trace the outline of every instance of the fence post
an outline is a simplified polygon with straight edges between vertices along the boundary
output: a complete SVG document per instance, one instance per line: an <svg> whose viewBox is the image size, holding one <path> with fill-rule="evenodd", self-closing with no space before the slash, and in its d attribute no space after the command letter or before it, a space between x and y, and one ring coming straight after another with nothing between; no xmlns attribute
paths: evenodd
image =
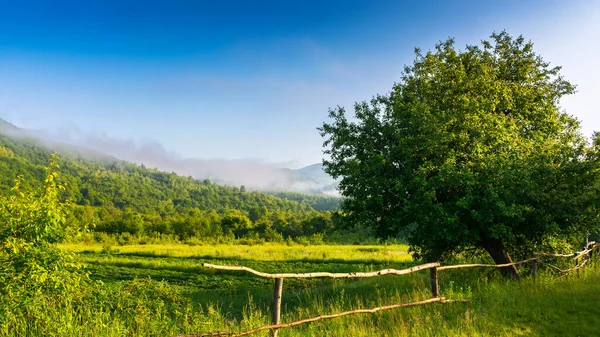
<svg viewBox="0 0 600 337"><path fill-rule="evenodd" d="M430 268L431 288L433 297L435 298L439 297L439 288L437 274L437 267L433 267L431 268Z"/></svg>
<svg viewBox="0 0 600 337"><path fill-rule="evenodd" d="M532 277L534 283L536 281L538 265L537 257L536 259L532 261Z"/></svg>
<svg viewBox="0 0 600 337"><path fill-rule="evenodd" d="M283 278L276 278L275 281L274 294L272 312L272 324L275 325L280 323L280 312L281 306L282 288ZM271 337L277 337L278 333L278 329L271 329Z"/></svg>

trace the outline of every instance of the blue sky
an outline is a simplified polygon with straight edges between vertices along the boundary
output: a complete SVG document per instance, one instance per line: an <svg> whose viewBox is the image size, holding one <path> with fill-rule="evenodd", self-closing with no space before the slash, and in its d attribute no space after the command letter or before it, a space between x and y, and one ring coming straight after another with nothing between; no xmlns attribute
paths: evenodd
<svg viewBox="0 0 600 337"><path fill-rule="evenodd" d="M600 129L595 98L600 90L598 69L600 1L510 1L193 1L0 1L0 116L21 127L38 130L86 144L92 139L116 146L144 148L155 144L159 151L182 158L248 160L296 167L321 161L322 140L315 129L326 120L328 107L349 106L354 102L388 91L400 75L403 65L412 62L414 48L430 49L440 40L455 36L459 47L485 39L494 31L506 30L513 35L522 34L533 41L537 51L553 64L563 65L566 78L579 85L579 93L562 102L567 111L582 120L585 134Z"/></svg>

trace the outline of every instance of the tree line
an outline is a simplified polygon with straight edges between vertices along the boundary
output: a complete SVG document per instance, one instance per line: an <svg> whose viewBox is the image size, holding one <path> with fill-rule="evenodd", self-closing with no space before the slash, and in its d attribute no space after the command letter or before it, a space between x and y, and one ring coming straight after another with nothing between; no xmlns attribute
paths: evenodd
<svg viewBox="0 0 600 337"><path fill-rule="evenodd" d="M194 237L198 239L231 238L262 238L266 240L282 240L286 238L306 237L317 234L326 235L335 232L334 217L339 204L339 199L327 196L280 193L270 194L253 191L246 191L245 187L222 186L209 181L180 176L174 173L168 173L103 156L96 160L89 159L70 151L63 151L58 179L63 189L60 196L64 200L69 200L69 224L79 228L87 227L93 231L114 234L127 233L133 235L168 234L184 240ZM8 195L16 177L20 175L23 188L32 189L39 187L46 174L44 169L52 152L48 147L31 138L16 138L0 134L0 194Z"/></svg>

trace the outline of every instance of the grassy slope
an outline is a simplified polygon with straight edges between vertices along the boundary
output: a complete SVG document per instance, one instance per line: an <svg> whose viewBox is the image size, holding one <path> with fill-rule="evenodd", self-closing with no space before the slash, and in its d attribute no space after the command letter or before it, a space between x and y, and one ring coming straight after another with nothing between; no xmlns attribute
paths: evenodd
<svg viewBox="0 0 600 337"><path fill-rule="evenodd" d="M269 323L269 306L272 293L272 281L251 276L244 273L218 272L199 267L202 262L235 265L244 265L265 271L357 271L404 267L410 264L403 246L379 247L325 246L309 247L293 246L222 246L119 247L120 252L115 254L101 253L98 247L68 246L76 250L89 265L93 276L104 281L105 287L114 289L120 295L118 301L138 301L138 306L144 310L97 310L82 320L87 328L70 334L107 336L128 335L149 335L164 336L183 333L246 329ZM280 336L582 336L600 335L597 322L600 315L600 271L597 266L590 268L579 277L557 280L542 277L535 285L528 278L515 283L499 280L495 272L486 270L461 270L440 272L441 295L451 298L469 298L470 303L439 304L324 321L280 332ZM288 280L284 281L283 322L331 313L428 298L428 272L402 276L355 280ZM166 282L148 281L116 282L145 276Z"/></svg>

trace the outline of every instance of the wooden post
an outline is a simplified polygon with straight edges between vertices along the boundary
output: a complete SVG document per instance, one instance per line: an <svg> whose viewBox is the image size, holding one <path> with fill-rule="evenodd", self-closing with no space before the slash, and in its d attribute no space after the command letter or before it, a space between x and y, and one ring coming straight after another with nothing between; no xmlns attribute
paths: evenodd
<svg viewBox="0 0 600 337"><path fill-rule="evenodd" d="M435 267L431 268L430 267L431 286L432 294L434 298L440 297L439 296L439 288L437 274L437 268Z"/></svg>
<svg viewBox="0 0 600 337"><path fill-rule="evenodd" d="M274 294L272 312L272 325L276 325L280 323L280 312L281 306L282 288L283 278L276 278L275 281ZM277 329L271 329L271 337L277 337L278 333Z"/></svg>
<svg viewBox="0 0 600 337"><path fill-rule="evenodd" d="M589 232L586 237L586 249L588 249L589 245Z"/></svg>
<svg viewBox="0 0 600 337"><path fill-rule="evenodd" d="M532 277L534 283L536 281L538 265L538 261L537 260L533 260L532 263Z"/></svg>

